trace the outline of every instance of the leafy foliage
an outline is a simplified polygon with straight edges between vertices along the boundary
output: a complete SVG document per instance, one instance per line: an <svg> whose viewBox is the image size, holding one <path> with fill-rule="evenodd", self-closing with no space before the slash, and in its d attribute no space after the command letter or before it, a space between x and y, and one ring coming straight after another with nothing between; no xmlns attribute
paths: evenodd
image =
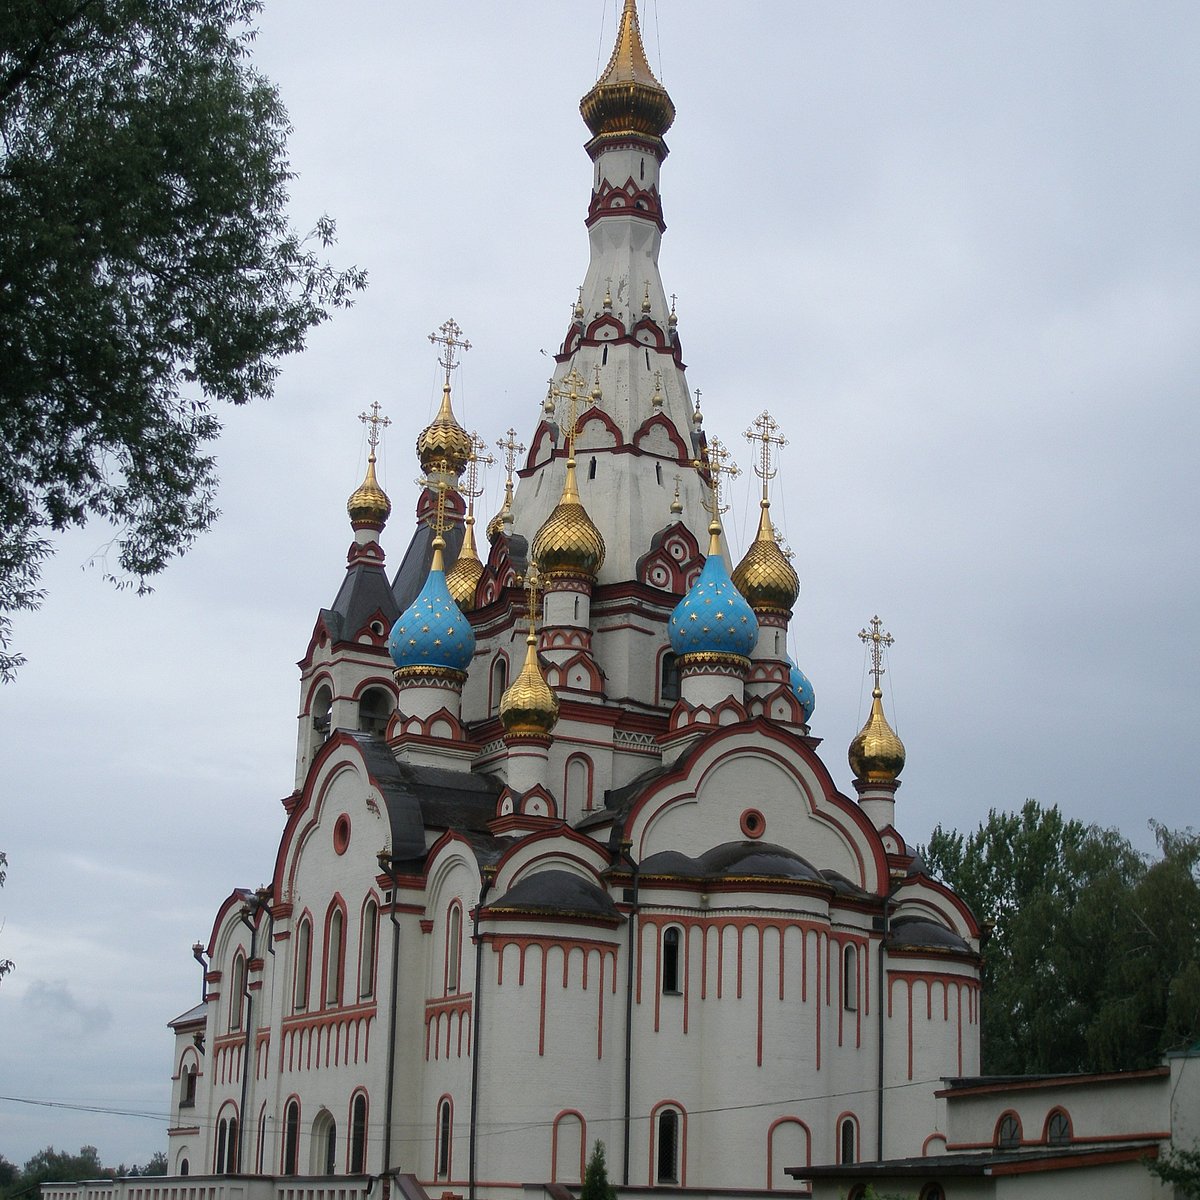
<svg viewBox="0 0 1200 1200"><path fill-rule="evenodd" d="M11 613L40 604L39 569L52 548L46 535L99 517L115 527L119 583L140 589L216 517L214 461L205 450L220 430L213 401L243 403L272 394L280 356L301 350L307 332L366 284L359 270L335 271L320 255L333 241L334 224L323 217L307 239L292 230L287 215L287 117L275 87L252 68L248 55L261 0L11 0L0 55L0 677L9 679L22 658L9 650Z"/></svg>
<svg viewBox="0 0 1200 1200"><path fill-rule="evenodd" d="M605 1145L598 1139L594 1145L586 1167L579 1200L616 1200L616 1189L609 1181L607 1171Z"/></svg>
<svg viewBox="0 0 1200 1200"><path fill-rule="evenodd" d="M27 1197L36 1197L39 1186L45 1183L117 1178L127 1176L144 1176L165 1175L167 1170L167 1157L164 1151L157 1151L144 1166L126 1167L124 1163L114 1168L104 1166L96 1146L84 1145L74 1154L48 1146L31 1157L20 1171L0 1155L0 1200L16 1200Z"/></svg>
<svg viewBox="0 0 1200 1200"><path fill-rule="evenodd" d="M1200 837L1155 826L1162 858L1150 864L1118 832L1064 819L1056 807L1045 809L1030 799L1019 813L992 813L970 836L936 827L924 853L927 865L962 896L981 920L995 927L983 950L982 1067L986 1074L1008 1074L1119 1069L1152 1065L1166 1049L1195 1040L1200 1033Z"/></svg>
<svg viewBox="0 0 1200 1200"><path fill-rule="evenodd" d="M1148 1161L1147 1166L1150 1171L1165 1184L1173 1185L1176 1190L1176 1197L1200 1200L1200 1144L1189 1150L1177 1150L1169 1152L1157 1159Z"/></svg>
<svg viewBox="0 0 1200 1200"><path fill-rule="evenodd" d="M4 885L7 875L8 860L5 852L0 852L0 888ZM10 959L0 959L0 981L15 968L15 964ZM3 1183L3 1169L5 1165L4 1160L0 1157L0 1187ZM0 921L0 930L4 927Z"/></svg>

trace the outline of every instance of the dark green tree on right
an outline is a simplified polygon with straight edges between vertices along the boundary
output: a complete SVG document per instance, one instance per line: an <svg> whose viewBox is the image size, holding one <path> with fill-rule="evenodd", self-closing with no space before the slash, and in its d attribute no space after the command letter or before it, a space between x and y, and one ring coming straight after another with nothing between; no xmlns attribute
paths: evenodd
<svg viewBox="0 0 1200 1200"><path fill-rule="evenodd" d="M1059 810L1028 799L1019 813L995 812L969 836L937 827L923 853L928 869L952 887L992 931L983 948L982 1069L985 1074L1016 1074L1127 1069L1154 1065L1166 1050L1190 1045L1200 1038L1200 835L1153 825L1162 857L1149 862L1119 832L1064 819Z"/></svg>

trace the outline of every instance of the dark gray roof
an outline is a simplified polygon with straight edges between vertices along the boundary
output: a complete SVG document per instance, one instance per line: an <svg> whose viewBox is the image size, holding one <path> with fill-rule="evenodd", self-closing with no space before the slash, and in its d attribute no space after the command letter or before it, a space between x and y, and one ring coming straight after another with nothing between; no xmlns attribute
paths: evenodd
<svg viewBox="0 0 1200 1200"><path fill-rule="evenodd" d="M1114 1152L1133 1158L1157 1143L1155 1139L1134 1139L1122 1142L1098 1144L1071 1144L1007 1150L998 1149L967 1153L953 1153L870 1162L830 1165L785 1167L786 1173L796 1179L824 1178L867 1181L895 1177L913 1177L931 1180L959 1176L987 1176L998 1168L1020 1164L1030 1171L1037 1171L1039 1162L1060 1162L1065 1158L1078 1159L1083 1166L1090 1157L1108 1158Z"/></svg>
<svg viewBox="0 0 1200 1200"><path fill-rule="evenodd" d="M907 947L964 953L971 953L970 947L964 939L949 929L935 922L919 917L899 917L893 921L886 942L888 948L902 948Z"/></svg>
<svg viewBox="0 0 1200 1200"><path fill-rule="evenodd" d="M426 828L442 831L451 829L471 834L472 845L481 853L502 845L487 831L487 824L494 817L502 783L496 777L475 774L469 771L399 763L383 740L364 733L349 733L357 742L371 776L378 784L385 799L390 825L392 854L394 859L423 861L426 853Z"/></svg>
<svg viewBox="0 0 1200 1200"><path fill-rule="evenodd" d="M433 556L432 544L435 534L430 526L421 520L417 525L411 540L392 582L392 595L397 608L397 615L408 607L417 596L427 579ZM465 531L463 524L454 523L447 526L443 534L446 545L443 554L445 565L448 569L457 559Z"/></svg>
<svg viewBox="0 0 1200 1200"><path fill-rule="evenodd" d="M207 1010L207 1000L200 1003L167 1023L169 1028L176 1028L186 1025L205 1022Z"/></svg>
<svg viewBox="0 0 1200 1200"><path fill-rule="evenodd" d="M512 911L558 915L605 918L616 923L622 920L611 897L596 884L570 871L559 869L548 869L524 876L503 896L487 905L489 911Z"/></svg>
<svg viewBox="0 0 1200 1200"><path fill-rule="evenodd" d="M781 846L755 841L725 842L694 859L677 851L664 851L647 857L640 865L640 874L706 880L726 878L763 877L824 883L824 878L807 860Z"/></svg>
<svg viewBox="0 0 1200 1200"><path fill-rule="evenodd" d="M370 619L377 613L388 631L400 612L382 567L361 562L348 570L340 589L330 609L323 610L322 614L334 640L350 640L367 625Z"/></svg>

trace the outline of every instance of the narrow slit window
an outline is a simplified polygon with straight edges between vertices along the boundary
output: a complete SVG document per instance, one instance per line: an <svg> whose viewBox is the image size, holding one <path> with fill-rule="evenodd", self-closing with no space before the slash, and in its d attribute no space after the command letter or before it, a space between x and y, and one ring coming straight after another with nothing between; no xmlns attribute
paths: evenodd
<svg viewBox="0 0 1200 1200"><path fill-rule="evenodd" d="M678 994L680 990L680 929L673 926L664 931L662 947L662 992L670 994Z"/></svg>

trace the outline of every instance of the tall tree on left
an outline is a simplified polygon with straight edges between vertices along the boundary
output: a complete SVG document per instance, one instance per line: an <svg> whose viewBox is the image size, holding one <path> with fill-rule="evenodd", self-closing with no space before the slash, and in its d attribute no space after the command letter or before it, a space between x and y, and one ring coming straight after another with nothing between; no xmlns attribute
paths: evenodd
<svg viewBox="0 0 1200 1200"><path fill-rule="evenodd" d="M306 334L366 285L364 271L334 269L322 255L334 239L333 221L321 216L308 236L296 233L288 218L287 116L275 87L254 69L248 54L262 0L8 0L0 49L0 678L8 680L22 659L10 646L11 614L40 604L40 567L52 548L48 536L98 516L114 528L113 581L140 589L214 521L216 476L209 446L219 431L217 402L245 403L271 394L282 356L301 350Z"/></svg>

